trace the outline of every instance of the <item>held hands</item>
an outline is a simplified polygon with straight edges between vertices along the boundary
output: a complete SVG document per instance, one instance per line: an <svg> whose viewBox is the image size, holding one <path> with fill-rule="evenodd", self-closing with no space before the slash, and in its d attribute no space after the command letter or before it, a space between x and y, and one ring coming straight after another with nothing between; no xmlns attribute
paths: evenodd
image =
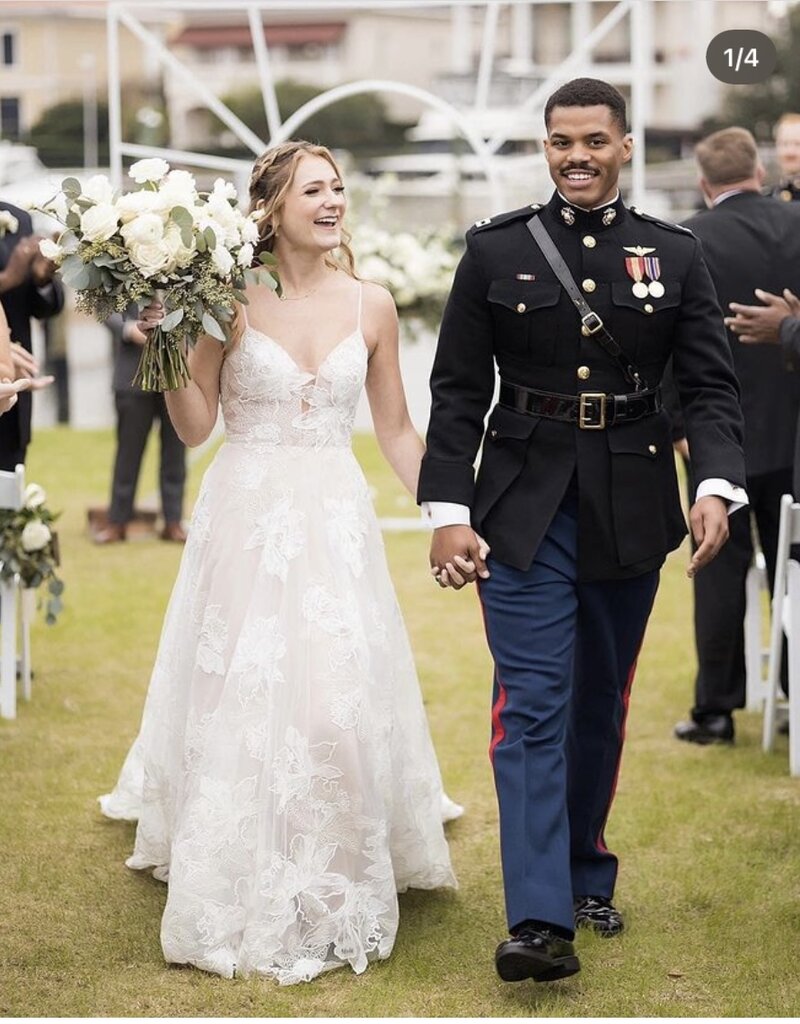
<svg viewBox="0 0 800 1024"><path fill-rule="evenodd" d="M687 569L687 576L692 579L698 571L713 560L727 540L729 533L727 508L723 499L715 496L707 496L697 500L690 510L689 520L693 537L698 546Z"/></svg>
<svg viewBox="0 0 800 1024"><path fill-rule="evenodd" d="M164 305L156 300L152 301L141 310L140 320L136 322L136 327L141 332L145 334L149 331L154 329L164 318Z"/></svg>
<svg viewBox="0 0 800 1024"><path fill-rule="evenodd" d="M487 543L468 526L457 525L438 528L434 530L430 553L430 566L432 575L443 589L449 587L458 590L468 583L474 582L477 577L488 578L490 574L485 561L490 549Z"/></svg>
<svg viewBox="0 0 800 1024"><path fill-rule="evenodd" d="M800 317L800 300L788 289L784 289L782 297L756 288L755 295L764 305L753 306L730 302L730 308L735 315L724 318L724 323L737 335L738 340L746 344L775 343L779 342L779 330L781 322L788 316Z"/></svg>

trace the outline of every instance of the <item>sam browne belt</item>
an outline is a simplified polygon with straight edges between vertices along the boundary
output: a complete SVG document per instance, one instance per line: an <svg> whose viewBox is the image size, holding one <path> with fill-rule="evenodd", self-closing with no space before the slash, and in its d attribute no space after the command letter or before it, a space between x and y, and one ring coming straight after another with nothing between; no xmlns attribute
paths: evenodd
<svg viewBox="0 0 800 1024"><path fill-rule="evenodd" d="M662 407L661 391L659 387L627 394L610 394L595 392L586 392L576 395L567 395L528 388L501 380L498 404L521 413L575 423L582 430L600 430L624 422L631 422L659 412Z"/></svg>

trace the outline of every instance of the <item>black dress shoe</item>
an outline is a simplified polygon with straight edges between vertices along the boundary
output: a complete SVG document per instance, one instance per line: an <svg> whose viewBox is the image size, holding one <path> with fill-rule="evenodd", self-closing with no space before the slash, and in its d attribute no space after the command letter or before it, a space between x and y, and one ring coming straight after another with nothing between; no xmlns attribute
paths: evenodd
<svg viewBox="0 0 800 1024"><path fill-rule="evenodd" d="M704 716L701 721L691 721L678 723L674 729L674 735L680 740L701 745L706 745L718 743L729 744L734 743L734 728L732 716L728 714Z"/></svg>
<svg viewBox="0 0 800 1024"><path fill-rule="evenodd" d="M576 898L574 904L576 928L581 927L589 928L603 937L612 937L621 933L624 929L624 922L621 914L613 905L610 899L598 896L585 895Z"/></svg>
<svg viewBox="0 0 800 1024"><path fill-rule="evenodd" d="M571 941L555 935L547 929L538 930L523 928L518 934L498 945L495 958L497 972L503 981L520 981L530 978L537 982L555 981L573 975L581 969Z"/></svg>

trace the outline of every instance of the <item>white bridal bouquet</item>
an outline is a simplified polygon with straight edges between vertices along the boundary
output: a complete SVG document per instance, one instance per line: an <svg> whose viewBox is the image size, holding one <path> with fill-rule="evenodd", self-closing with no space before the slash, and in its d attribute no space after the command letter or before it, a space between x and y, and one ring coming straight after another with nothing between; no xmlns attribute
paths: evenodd
<svg viewBox="0 0 800 1024"><path fill-rule="evenodd" d="M138 161L129 168L129 176L141 187L131 192L117 194L106 176L96 174L83 187L76 177L65 178L60 191L43 209L66 227L57 242L44 238L40 243L41 254L58 264L64 282L77 292L77 308L105 321L113 312L122 313L134 302L141 308L156 297L165 304L165 318L159 327L149 332L135 381L145 391L175 390L186 385L189 375L185 357L188 346L203 332L224 343L228 338L234 315L234 301L247 302L243 289L247 281L261 280L278 289L275 257L264 251L255 259L258 230L254 219L240 210L234 185L217 178L210 193L198 193L194 177L187 170L172 170L163 159L155 158Z"/></svg>

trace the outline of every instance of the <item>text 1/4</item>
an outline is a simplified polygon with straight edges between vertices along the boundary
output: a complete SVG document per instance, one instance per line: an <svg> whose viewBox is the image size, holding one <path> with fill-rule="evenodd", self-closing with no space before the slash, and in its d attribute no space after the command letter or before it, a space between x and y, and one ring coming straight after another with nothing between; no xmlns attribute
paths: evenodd
<svg viewBox="0 0 800 1024"><path fill-rule="evenodd" d="M745 55L745 48L741 47L736 50L732 48L725 49L723 52L728 61L728 66L738 71L742 65L749 65L755 68L759 64L757 49L752 47Z"/></svg>

